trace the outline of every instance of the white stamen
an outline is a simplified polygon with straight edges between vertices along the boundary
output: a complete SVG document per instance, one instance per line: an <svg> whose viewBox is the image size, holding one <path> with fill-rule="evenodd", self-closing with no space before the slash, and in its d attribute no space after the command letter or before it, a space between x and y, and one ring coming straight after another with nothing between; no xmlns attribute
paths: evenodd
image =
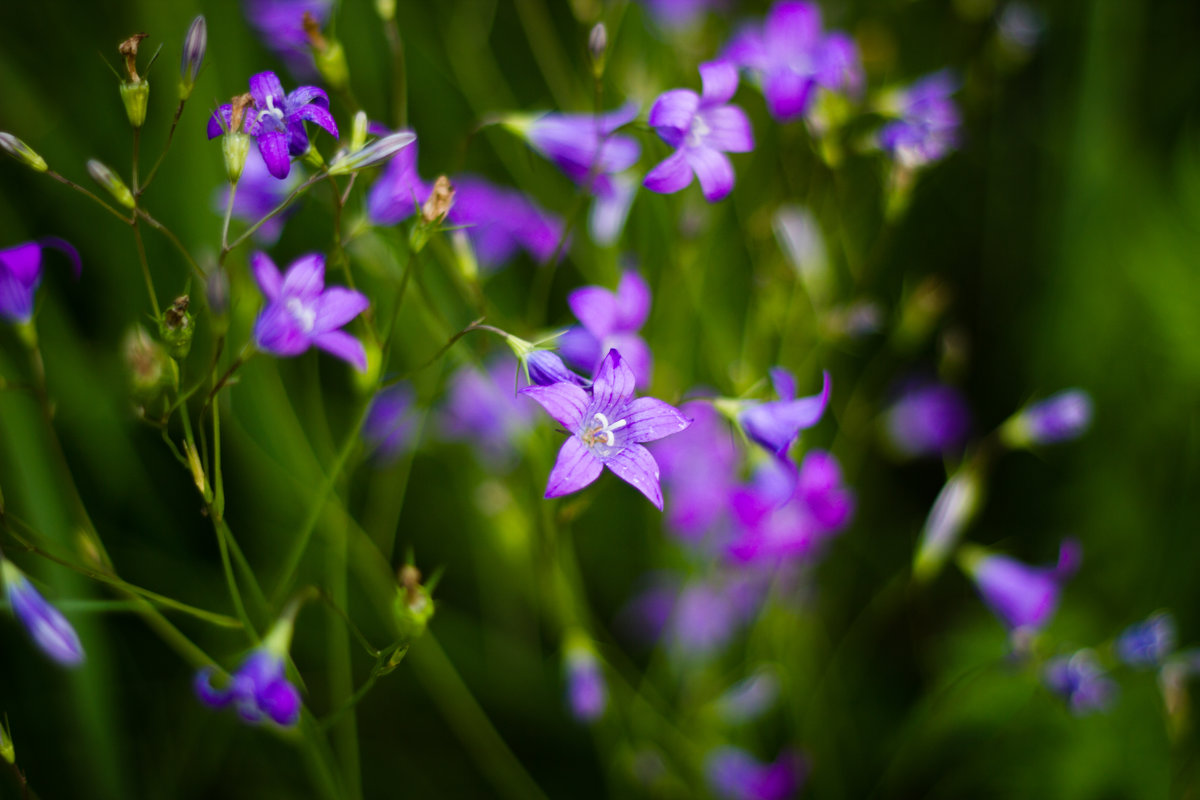
<svg viewBox="0 0 1200 800"><path fill-rule="evenodd" d="M593 418L597 424L584 432L583 437L586 444L593 444L597 439L601 439L610 447L615 445L615 436L613 432L627 426L628 422L624 419L618 420L610 424L606 416L602 413L596 412Z"/></svg>
<svg viewBox="0 0 1200 800"><path fill-rule="evenodd" d="M313 329L315 325L315 310L307 307L303 303L299 298L294 297L287 300L286 305L287 310L297 322L305 333L310 333Z"/></svg>
<svg viewBox="0 0 1200 800"><path fill-rule="evenodd" d="M280 122L283 122L284 118L283 110L275 107L273 103L273 96L267 95L267 108L259 111L256 117L256 121L261 122L263 116L266 115L272 116Z"/></svg>

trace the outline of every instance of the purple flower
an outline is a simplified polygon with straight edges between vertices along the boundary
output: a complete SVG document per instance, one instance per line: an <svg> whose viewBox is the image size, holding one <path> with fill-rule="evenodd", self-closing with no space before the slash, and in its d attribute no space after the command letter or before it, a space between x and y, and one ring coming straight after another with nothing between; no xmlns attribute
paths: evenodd
<svg viewBox="0 0 1200 800"><path fill-rule="evenodd" d="M964 553L963 560L966 571L975 582L982 599L1010 630L1039 630L1049 622L1056 609L1062 584L1077 571L1081 557L1081 547L1075 539L1067 539L1062 542L1057 565L1050 567L1032 567L1008 556L981 553L976 547Z"/></svg>
<svg viewBox="0 0 1200 800"><path fill-rule="evenodd" d="M700 660L716 655L755 615L761 603L761 588L749 578L734 578L725 580L691 581L684 586L675 600L667 628L668 643L674 654L685 659Z"/></svg>
<svg viewBox="0 0 1200 800"><path fill-rule="evenodd" d="M766 764L761 763L748 753L740 749L732 747L722 747L709 754L706 759L705 773L713 793L723 800L784 800L795 795L799 789L807 769L803 758L796 752L786 751L779 756L774 763Z"/></svg>
<svg viewBox="0 0 1200 800"><path fill-rule="evenodd" d="M261 350L283 357L299 355L314 345L352 364L360 371L365 371L367 366L365 350L361 342L340 329L368 307L369 301L362 293L342 287L324 288L324 255L314 253L297 258L282 277L270 258L264 252L255 252L251 258L251 266L256 280L268 302L256 319L253 334L255 344Z"/></svg>
<svg viewBox="0 0 1200 800"><path fill-rule="evenodd" d="M699 181L706 201L715 202L728 195L734 184L733 167L724 152L750 152L754 146L752 129L744 112L739 107L727 104L736 91L738 83L737 67L730 61L716 61L700 64L703 89L701 96L688 89L670 90L657 97L647 121L676 152L655 167L645 177L643 184L653 192L674 193L688 186L694 174Z"/></svg>
<svg viewBox="0 0 1200 800"><path fill-rule="evenodd" d="M899 118L884 125L879 132L879 144L903 167L913 169L938 161L956 147L958 142L958 130L961 120L959 112L951 97L958 87L958 82L949 71L943 71L924 77L895 95L890 110Z"/></svg>
<svg viewBox="0 0 1200 800"><path fill-rule="evenodd" d="M1153 667L1161 665L1174 650L1176 645L1176 625L1172 615L1166 611L1156 613L1144 621L1130 626L1121 633L1115 644L1116 657L1125 664L1136 667Z"/></svg>
<svg viewBox="0 0 1200 800"><path fill-rule="evenodd" d="M230 678L228 685L222 689L215 688L211 682L213 671L209 666L199 670L194 681L194 689L199 699L211 708L218 709L233 705L243 720L250 723L258 723L268 719L281 726L287 727L295 724L300 717L301 701L298 691L286 678L283 657L265 645L250 653Z"/></svg>
<svg viewBox="0 0 1200 800"><path fill-rule="evenodd" d="M748 26L736 36L725 51L725 57L756 74L760 81L769 112L777 121L789 121L808 112L817 87L856 94L861 90L864 79L857 47L849 36L837 31L823 37L819 7L804 1L784 0L774 4L762 26Z"/></svg>
<svg viewBox="0 0 1200 800"><path fill-rule="evenodd" d="M411 386L405 382L401 382L378 392L372 400L363 427L363 438L372 446L374 458L383 463L390 462L413 445L415 421L412 412L414 398Z"/></svg>
<svg viewBox="0 0 1200 800"><path fill-rule="evenodd" d="M441 420L442 431L448 438L465 440L476 446L478 454L493 466L513 461L517 442L533 427L534 409L516 393L516 376L510 360L500 359L491 363L485 371L469 365L459 369L450 380L446 401Z"/></svg>
<svg viewBox="0 0 1200 800"><path fill-rule="evenodd" d="M795 399L796 388L794 376L779 368L773 368L770 372L773 386L780 400L770 402L744 401L737 415L738 422L749 438L777 456L783 455L799 435L800 431L816 425L827 406L831 390L831 381L828 372L823 373L823 386L821 394Z"/></svg>
<svg viewBox="0 0 1200 800"><path fill-rule="evenodd" d="M660 442L651 448L670 492L666 505L666 522L669 527L683 537L693 541L708 533L713 532L727 516L731 494L736 484L739 455L730 430L709 402L696 401L683 405L680 410L694 421L688 430Z"/></svg>
<svg viewBox="0 0 1200 800"><path fill-rule="evenodd" d="M1104 711L1111 707L1117 693L1117 685L1106 677L1092 650L1083 649L1070 656L1060 656L1048 661L1044 668L1043 679L1049 688L1068 702L1071 712L1081 716L1096 711Z"/></svg>
<svg viewBox="0 0 1200 800"><path fill-rule="evenodd" d="M16 323L26 323L32 318L35 292L41 280L43 248L50 247L64 253L71 261L77 278L81 272L81 262L77 251L66 241L56 237L44 237L37 240L23 243L0 251L0 318Z"/></svg>
<svg viewBox="0 0 1200 800"><path fill-rule="evenodd" d="M313 122L337 139L338 129L329 109L328 97L322 89L311 86L303 86L286 95L278 78L273 72L263 72L250 77L250 89L257 111L247 111L243 126L244 132L255 137L259 150L270 173L278 179L286 178L290 170L290 157L303 155L310 147L304 124L305 120ZM228 131L231 125L232 105L224 104L209 120L207 130L209 140Z"/></svg>
<svg viewBox="0 0 1200 800"><path fill-rule="evenodd" d="M705 12L711 9L721 9L728 6L728 0L641 0L642 5L644 5L657 24L664 28L675 30L688 28L695 24Z"/></svg>
<svg viewBox="0 0 1200 800"><path fill-rule="evenodd" d="M578 368L591 372L595 372L603 355L613 348L618 350L635 376L636 386L643 387L649 383L652 370L652 357L645 341L638 333L649 313L651 299L650 288L635 270L625 270L615 293L600 286L587 286L573 291L568 297L568 304L583 327L573 327L562 335L559 346L566 360Z"/></svg>
<svg viewBox="0 0 1200 800"><path fill-rule="evenodd" d="M547 386L531 386L520 390L537 402L572 434L562 447L549 477L545 497L552 498L578 491L595 481L604 467L639 490L661 511L663 504L657 463L642 443L657 440L686 429L691 421L676 409L663 401L647 397L634 399L635 377L616 349L608 352L597 372L590 395L574 383L563 382Z"/></svg>
<svg viewBox="0 0 1200 800"><path fill-rule="evenodd" d="M314 75L313 63L309 39L304 29L303 20L305 13L310 13L322 27L330 18L334 0L246 0L244 7L247 19L258 32L262 41L286 63L290 71L297 76L310 77Z"/></svg>
<svg viewBox="0 0 1200 800"><path fill-rule="evenodd" d="M593 722L602 715L607 705L607 690L600 664L590 646L582 640L576 640L568 644L565 656L565 668L568 706L575 718L582 722Z"/></svg>
<svg viewBox="0 0 1200 800"><path fill-rule="evenodd" d="M17 567L5 559L0 559L0 568L9 604L14 614L26 629L36 645L47 655L59 664L72 667L77 666L84 661L85 654L75 630L60 612L46 601Z"/></svg>
<svg viewBox="0 0 1200 800"><path fill-rule="evenodd" d="M299 177L292 172L283 181L272 176L258 151L250 151L247 156L234 198L233 217L250 224L256 223L284 201L299 182ZM298 207L294 204L264 223L253 234L254 239L260 246L269 246L277 241L288 218ZM227 206L230 187L225 185L216 192L214 204L217 213L223 215Z"/></svg>
<svg viewBox="0 0 1200 800"><path fill-rule="evenodd" d="M970 425L970 412L960 392L951 386L935 382L918 382L907 387L884 415L883 426L885 438L893 451L906 458L941 454L962 446Z"/></svg>
<svg viewBox="0 0 1200 800"><path fill-rule="evenodd" d="M564 381L574 383L586 389L591 387L591 381L579 375L568 368L560 357L551 351L542 349L535 349L524 357L523 362L528 373L529 382L534 385L547 386Z"/></svg>
<svg viewBox="0 0 1200 800"><path fill-rule="evenodd" d="M1092 416L1092 402L1087 392L1079 389L1069 389L1061 392L1032 405L1017 414L1003 425L1002 434L1006 442L1014 447L1056 443L1071 440L1080 436L1089 428Z"/></svg>

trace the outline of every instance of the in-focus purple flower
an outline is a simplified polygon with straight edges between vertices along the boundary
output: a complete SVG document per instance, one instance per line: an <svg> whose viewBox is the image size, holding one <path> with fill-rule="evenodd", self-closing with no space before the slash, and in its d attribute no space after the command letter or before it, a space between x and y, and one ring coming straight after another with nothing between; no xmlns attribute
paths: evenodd
<svg viewBox="0 0 1200 800"><path fill-rule="evenodd" d="M294 261L283 276L264 252L255 252L251 258L251 266L256 280L268 302L256 319L253 332L254 342L260 350L284 357L300 355L314 345L352 364L361 372L366 372L367 365L365 349L360 341L339 329L370 306L366 296L357 291L342 287L324 288L324 256L317 253L302 256Z"/></svg>
<svg viewBox="0 0 1200 800"><path fill-rule="evenodd" d="M1049 567L1033 567L1007 556L986 553L979 548L963 548L962 561L965 570L974 581L983 600L1010 630L1038 631L1047 624L1056 610L1062 584L1077 571L1081 558L1081 549L1077 540L1067 539L1062 542L1057 564Z"/></svg>
<svg viewBox="0 0 1200 800"><path fill-rule="evenodd" d="M925 77L894 94L886 110L899 118L884 125L879 132L880 146L892 156L901 167L913 169L938 161L951 152L958 144L958 131L961 121L958 109L950 96L958 89L958 81L949 71L942 71Z"/></svg>
<svg viewBox="0 0 1200 800"><path fill-rule="evenodd" d="M315 75L310 42L303 25L304 14L309 13L323 28L330 18L334 0L245 0L244 7L246 16L251 25L258 33L263 43L285 62L292 73L297 77L310 78Z"/></svg>
<svg viewBox="0 0 1200 800"><path fill-rule="evenodd" d="M81 273L81 263L78 251L64 240L56 237L45 237L24 243L0 251L0 318L18 324L27 322L33 317L34 295L42 277L42 260L43 250L48 247L61 251L71 260L76 278Z"/></svg>
<svg viewBox="0 0 1200 800"><path fill-rule="evenodd" d="M785 454L800 432L817 424L827 406L831 390L831 380L828 372L823 373L823 387L820 394L796 399L796 386L794 377L783 369L773 368L770 373L773 386L780 400L767 402L742 401L737 416L738 422L749 438L777 456Z"/></svg>
<svg viewBox="0 0 1200 800"><path fill-rule="evenodd" d="M1115 699L1118 689L1116 683L1107 678L1094 653L1089 649L1082 649L1070 656L1059 656L1048 661L1044 667L1043 678L1049 688L1068 702L1071 712L1081 716L1092 712L1108 710Z"/></svg>
<svg viewBox="0 0 1200 800"><path fill-rule="evenodd" d="M564 381L574 383L584 388L590 388L592 382L569 369L558 355L548 350L540 349L535 349L525 357L524 363L528 371L529 382L534 385L547 386Z"/></svg>
<svg viewBox="0 0 1200 800"><path fill-rule="evenodd" d="M1163 611L1155 614L1143 621L1130 626L1123 631L1116 641L1114 648L1118 659L1125 664L1136 667L1154 667L1162 665L1175 649L1176 643L1176 626L1174 618L1169 612Z"/></svg>
<svg viewBox="0 0 1200 800"><path fill-rule="evenodd" d="M607 688L601 667L590 645L581 639L568 643L564 660L567 688L567 697L568 705L574 717L582 722L591 722L602 716L607 704Z"/></svg>
<svg viewBox="0 0 1200 800"><path fill-rule="evenodd" d="M649 113L648 122L665 142L676 149L675 153L653 168L645 177L643 184L653 192L674 193L686 188L694 176L699 180L705 199L714 203L729 194L734 184L734 171L726 152L748 152L754 149L753 131L743 109L727 103L735 94L738 83L737 67L729 60L702 63L699 68L703 87L701 96L688 89L676 89L665 92L657 98Z"/></svg>
<svg viewBox="0 0 1200 800"><path fill-rule="evenodd" d="M599 286L586 286L569 293L568 304L582 326L569 329L560 337L559 348L568 363L589 372L596 372L603 356L611 349L617 349L633 373L638 387L645 387L649 383L652 370L652 357L648 346L638 332L648 317L651 301L650 288L635 270L625 270L615 292Z"/></svg>
<svg viewBox="0 0 1200 800"><path fill-rule="evenodd" d="M807 769L804 759L795 751L785 751L772 763L763 764L742 749L731 747L722 747L706 756L705 773L709 784L714 794L723 800L783 800L795 796L803 782Z"/></svg>
<svg viewBox="0 0 1200 800"><path fill-rule="evenodd" d="M246 113L243 125L244 132L255 137L259 150L270 173L281 180L290 173L291 157L303 155L308 149L309 143L304 121L312 121L335 138L339 135L335 121L329 111L329 100L324 90L313 86L302 86L286 95L278 78L273 72L262 72L250 78L250 93L254 99L255 109ZM232 106L225 103L209 120L207 130L208 138L212 139L228 131L231 126Z"/></svg>
<svg viewBox="0 0 1200 800"><path fill-rule="evenodd" d="M50 658L62 665L72 667L77 666L85 660L85 654L75 630L60 612L43 598L19 569L8 560L0 558L0 572L2 576L8 601L13 613L26 629L36 645Z"/></svg>
<svg viewBox="0 0 1200 800"><path fill-rule="evenodd" d="M234 196L233 217L249 224L256 223L281 204L301 180L296 173L290 173L287 178L280 180L272 176L258 151L249 151ZM277 241L287 220L298 206L293 204L282 212L267 220L252 235L257 244L268 247ZM227 206L230 189L226 183L214 195L214 208L218 214L224 215Z"/></svg>
<svg viewBox="0 0 1200 800"><path fill-rule="evenodd" d="M296 724L300 716L301 702L299 692L285 676L284 656L264 645L250 653L230 678L226 687L218 689L212 685L213 668L207 666L198 672L194 681L194 689L199 699L210 708L219 709L233 705L241 718L248 723L257 723L269 720L280 726L288 727Z"/></svg>
<svg viewBox="0 0 1200 800"><path fill-rule="evenodd" d="M729 4L728 0L640 0L656 23L665 29L674 30L686 29L696 24L701 18L703 14L711 9L717 10L726 8Z"/></svg>
<svg viewBox="0 0 1200 800"><path fill-rule="evenodd" d="M651 449L661 468L663 479L669 490L666 506L666 521L669 528L687 540L694 541L715 530L727 516L731 494L736 484L739 455L730 430L709 402L695 401L683 405L680 410L694 421L686 431L655 444Z"/></svg>
<svg viewBox="0 0 1200 800"><path fill-rule="evenodd" d="M725 50L724 57L755 74L760 82L769 112L777 121L788 121L800 117L810 109L815 91L819 88L856 94L861 91L864 79L857 47L850 37L840 32L823 35L819 8L815 4L798 0L782 0L773 5L761 26L751 25L740 31Z"/></svg>
<svg viewBox="0 0 1200 800"><path fill-rule="evenodd" d="M563 382L548 386L529 386L520 391L536 401L571 434L562 447L549 477L545 497L552 498L575 492L594 482L605 467L640 491L661 511L663 503L657 463L642 443L657 440L686 429L691 422L681 412L663 401L650 397L634 398L634 375L615 348L605 356L595 376L591 395L574 383Z"/></svg>
<svg viewBox="0 0 1200 800"><path fill-rule="evenodd" d="M1092 402L1088 393L1080 389L1070 389L1058 393L1022 410L1004 424L1001 433L1006 443L1015 447L1049 444L1072 440L1082 435L1090 426L1092 415Z"/></svg>
<svg viewBox="0 0 1200 800"><path fill-rule="evenodd" d="M497 467L514 461L517 443L532 429L535 409L516 393L516 374L511 360L500 359L491 363L484 371L469 365L460 368L449 381L441 422L442 433L450 439L467 441L477 448L477 453L492 466Z"/></svg>
<svg viewBox="0 0 1200 800"><path fill-rule="evenodd" d="M931 381L922 381L907 386L885 414L883 420L883 432L890 449L900 456L907 458L946 453L962 446L970 426L970 411L960 391L948 385Z"/></svg>
<svg viewBox="0 0 1200 800"><path fill-rule="evenodd" d="M383 463L388 463L414 445L415 423L413 412L414 397L412 387L406 382L401 382L378 392L372 400L363 425L363 439L371 445L373 458Z"/></svg>

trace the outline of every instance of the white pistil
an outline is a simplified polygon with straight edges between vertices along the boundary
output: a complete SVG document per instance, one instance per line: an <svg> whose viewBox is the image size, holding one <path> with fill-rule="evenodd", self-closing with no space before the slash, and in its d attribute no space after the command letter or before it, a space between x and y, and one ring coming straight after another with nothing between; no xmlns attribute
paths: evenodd
<svg viewBox="0 0 1200 800"><path fill-rule="evenodd" d="M267 95L267 108L259 111L256 117L256 121L261 122L263 116L268 115L273 117L282 124L284 117L283 110L275 107L273 103L273 96Z"/></svg>
<svg viewBox="0 0 1200 800"><path fill-rule="evenodd" d="M623 419L610 423L605 414L597 412L593 418L595 424L584 430L581 438L589 446L594 444L598 440L602 440L610 447L615 445L615 438L614 431L618 430L627 426L627 420Z"/></svg>

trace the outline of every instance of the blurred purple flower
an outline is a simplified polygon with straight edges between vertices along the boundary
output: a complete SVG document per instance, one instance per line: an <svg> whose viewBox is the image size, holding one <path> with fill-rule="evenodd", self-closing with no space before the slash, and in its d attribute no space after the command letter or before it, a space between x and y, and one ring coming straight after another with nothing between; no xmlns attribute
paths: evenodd
<svg viewBox="0 0 1200 800"><path fill-rule="evenodd" d="M816 5L802 0L781 0L773 5L761 27L752 25L739 32L726 49L724 56L755 73L760 80L769 113L779 122L801 117L810 107L813 94L818 87L855 94L861 91L864 78L857 47L849 36L838 31L822 36L820 10Z"/></svg>
<svg viewBox="0 0 1200 800"><path fill-rule="evenodd" d="M76 278L81 273L81 262L78 252L65 240L55 237L45 237L24 243L0 251L0 318L15 323L26 323L33 317L34 295L42 277L42 260L43 250L48 247L61 251L70 259Z"/></svg>
<svg viewBox="0 0 1200 800"><path fill-rule="evenodd" d="M727 517L731 495L736 483L739 454L730 430L710 403L695 400L680 407L681 412L694 421L686 431L657 443L651 448L669 491L666 507L666 520L668 527L689 541L694 541L711 532Z"/></svg>
<svg viewBox="0 0 1200 800"><path fill-rule="evenodd" d="M724 9L729 5L728 0L640 0L656 23L661 27L672 30L686 29L697 23L705 12L711 9Z"/></svg>
<svg viewBox="0 0 1200 800"><path fill-rule="evenodd" d="M1108 710L1115 699L1118 689L1117 685L1107 677L1097 660L1094 652L1088 649L1082 649L1070 656L1059 656L1048 661L1044 667L1043 678L1049 688L1068 702L1071 712L1077 715L1085 715L1092 712Z"/></svg>
<svg viewBox="0 0 1200 800"><path fill-rule="evenodd" d="M417 169L417 141L395 154L368 193L368 217L374 225L394 225L406 219L421 208L431 191L431 184L422 180Z"/></svg>
<svg viewBox="0 0 1200 800"><path fill-rule="evenodd" d="M823 373L823 387L820 394L796 399L796 384L793 375L780 368L772 368L770 372L772 383L780 400L770 402L744 401L742 407L737 416L739 423L749 438L777 456L784 455L801 431L817 424L827 406L831 390L831 381L828 372Z"/></svg>
<svg viewBox="0 0 1200 800"><path fill-rule="evenodd" d="M484 370L468 365L461 367L450 380L441 420L442 431L450 439L467 441L477 447L477 454L492 466L500 466L513 461L518 441L532 428L535 411L516 391L516 374L510 359L500 359L493 362Z"/></svg>
<svg viewBox="0 0 1200 800"><path fill-rule="evenodd" d="M1081 558L1081 547L1076 539L1067 539L1062 542L1057 564L1051 567L1032 567L1007 556L984 553L977 548L972 548L964 553L963 560L966 571L975 582L982 599L1010 630L1039 630L1049 622L1056 609L1062 584L1077 571Z"/></svg>
<svg viewBox="0 0 1200 800"><path fill-rule="evenodd" d="M946 453L962 446L970 426L970 411L960 392L950 385L929 381L918 381L907 386L884 415L883 429L888 445L898 455L908 458Z"/></svg>
<svg viewBox="0 0 1200 800"><path fill-rule="evenodd" d="M766 764L761 763L748 753L740 749L732 747L722 747L709 754L706 759L705 773L713 793L723 800L784 800L795 795L799 791L807 769L803 758L795 751L786 751L779 756L774 763Z"/></svg>
<svg viewBox="0 0 1200 800"><path fill-rule="evenodd" d="M1125 664L1136 667L1155 667L1163 664L1175 649L1176 643L1176 624L1172 615L1166 611L1156 613L1144 621L1130 626L1123 631L1116 641L1114 648L1118 659Z"/></svg>
<svg viewBox="0 0 1200 800"><path fill-rule="evenodd" d="M736 633L754 618L762 604L765 586L758 576L746 574L715 575L705 579L692 579L681 583L676 575L670 573L654 574L628 604L622 614L623 626L645 643L654 643L662 639L672 655L687 661L704 660L719 653Z"/></svg>
<svg viewBox="0 0 1200 800"><path fill-rule="evenodd" d="M1071 389L1060 392L1024 409L1006 422L1002 430L1005 441L1014 446L1026 446L1057 443L1077 438L1088 430L1092 416L1092 402L1088 393L1080 389Z"/></svg>
<svg viewBox="0 0 1200 800"><path fill-rule="evenodd" d="M310 13L323 28L331 16L334 0L245 0L244 8L247 19L259 35L264 44L281 58L296 77L311 78L315 73L309 40L304 28L303 19L305 13Z"/></svg>
<svg viewBox="0 0 1200 800"><path fill-rule="evenodd" d="M309 142L304 122L311 121L325 130L336 139L339 135L335 121L329 111L328 95L321 88L304 85L285 95L278 77L272 72L262 72L250 77L250 92L254 99L256 111L247 110L243 126L244 132L255 137L261 154L270 174L279 179L286 178L290 171L291 157L301 156L308 150ZM224 103L209 119L207 133L210 140L228 131L231 125L232 105Z"/></svg>
<svg viewBox="0 0 1200 800"><path fill-rule="evenodd" d="M317 253L302 256L294 261L283 276L264 252L255 252L251 258L251 266L256 280L268 301L256 319L253 334L257 348L274 355L287 357L301 354L314 345L352 364L361 372L367 369L366 351L361 342L340 329L368 307L369 301L362 293L342 287L324 288L324 256Z"/></svg>
<svg viewBox="0 0 1200 800"><path fill-rule="evenodd" d="M734 171L725 152L749 152L755 147L750 123L742 109L728 103L736 91L738 83L737 67L730 61L712 61L700 65L703 88L701 96L688 89L674 89L660 95L652 106L648 120L662 139L677 151L647 173L643 182L647 189L660 193L673 193L688 187L694 174L699 181L706 201L715 202L729 194L734 184Z"/></svg>
<svg viewBox="0 0 1200 800"><path fill-rule="evenodd" d="M633 399L635 378L617 350L613 349L606 355L595 376L591 395L574 383L564 382L548 386L531 386L520 390L541 405L551 417L572 433L562 447L549 477L545 497L552 498L578 491L595 481L604 467L639 490L661 511L663 504L657 463L642 443L657 440L686 429L691 421L676 409L663 401L647 397Z"/></svg>
<svg viewBox="0 0 1200 800"><path fill-rule="evenodd" d="M209 667L202 668L195 677L194 688L199 699L210 708L219 709L234 705L240 717L246 722L257 723L269 719L278 725L286 727L294 725L300 717L301 700L298 691L285 677L283 656L264 646L251 652L230 678L228 685L221 690L211 684L213 669Z"/></svg>
<svg viewBox="0 0 1200 800"><path fill-rule="evenodd" d="M899 118L884 125L879 132L879 145L903 167L913 169L941 160L957 146L961 116L951 96L958 88L958 80L948 71L942 71L925 77L896 93L890 110Z"/></svg>
<svg viewBox="0 0 1200 800"><path fill-rule="evenodd" d="M25 628L34 642L46 655L63 666L74 667L79 665L85 660L85 654L77 634L66 618L37 591L22 572L9 561L0 557L0 575L2 575L8 602L13 613Z"/></svg>
<svg viewBox="0 0 1200 800"><path fill-rule="evenodd" d="M280 180L272 176L258 151L249 151L234 197L233 217L249 224L256 223L281 204L301 180L296 173L289 173L287 178ZM298 208L294 204L261 225L253 234L254 241L261 246L268 246L277 242L287 218ZM230 189L227 183L217 191L214 198L214 207L218 214L224 215L227 206Z"/></svg>
<svg viewBox="0 0 1200 800"><path fill-rule="evenodd" d="M648 346L638 332L647 319L651 303L650 288L635 270L625 270L615 293L600 286L587 286L574 290L568 297L568 304L583 326L570 328L560 337L559 348L566 360L579 369L595 373L603 356L611 349L617 349L633 373L638 387L645 387L649 383L652 370L652 357Z"/></svg>
<svg viewBox="0 0 1200 800"><path fill-rule="evenodd" d="M388 463L414 445L415 421L412 415L414 400L412 386L406 382L400 382L378 392L372 400L363 427L363 438L371 446L373 458L382 463Z"/></svg>
<svg viewBox="0 0 1200 800"><path fill-rule="evenodd" d="M592 722L602 716L607 704L607 689L600 664L590 646L584 644L572 643L568 645L565 657L565 667L568 705L574 717L581 722Z"/></svg>

